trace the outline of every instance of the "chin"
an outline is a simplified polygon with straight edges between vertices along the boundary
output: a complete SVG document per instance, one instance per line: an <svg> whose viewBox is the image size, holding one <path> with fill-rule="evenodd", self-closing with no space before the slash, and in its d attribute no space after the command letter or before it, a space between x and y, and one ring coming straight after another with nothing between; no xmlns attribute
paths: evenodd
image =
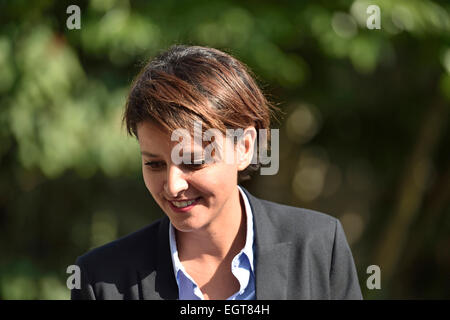
<svg viewBox="0 0 450 320"><path fill-rule="evenodd" d="M181 232L194 232L194 231L202 229L205 225L197 222L197 223L193 221L192 222L188 221L184 221L178 222L174 221L171 219L172 224L175 228L176 229Z"/></svg>

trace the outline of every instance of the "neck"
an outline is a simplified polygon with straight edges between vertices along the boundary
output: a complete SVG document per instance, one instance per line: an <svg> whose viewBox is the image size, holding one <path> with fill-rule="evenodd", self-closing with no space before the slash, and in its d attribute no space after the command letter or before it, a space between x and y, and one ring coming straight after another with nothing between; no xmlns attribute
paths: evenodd
<svg viewBox="0 0 450 320"><path fill-rule="evenodd" d="M180 232L176 230L177 244L180 261L193 260L193 259L207 261L222 261L228 258L232 258L245 246L246 232L246 218L245 207L240 195L238 188L234 192L220 214L206 227L200 230L193 232Z"/></svg>

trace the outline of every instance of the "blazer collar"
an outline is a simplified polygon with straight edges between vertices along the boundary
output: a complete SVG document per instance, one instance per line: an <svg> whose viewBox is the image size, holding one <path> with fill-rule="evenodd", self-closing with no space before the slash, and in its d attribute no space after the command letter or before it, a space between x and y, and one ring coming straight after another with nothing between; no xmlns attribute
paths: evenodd
<svg viewBox="0 0 450 320"><path fill-rule="evenodd" d="M286 299L287 295L288 274L289 266L287 263L291 248L291 242L283 242L278 239L279 230L276 229L269 215L269 210L263 201L251 195L246 189L241 186L242 189L246 194L253 212L255 250L254 254L255 262L255 275L256 299L261 300L281 300ZM178 289L173 270L168 233L169 231L169 219L165 215L161 220L158 231L158 254L154 282L144 281L142 283L143 298L154 298L174 300L178 298ZM148 293L155 291L156 297Z"/></svg>

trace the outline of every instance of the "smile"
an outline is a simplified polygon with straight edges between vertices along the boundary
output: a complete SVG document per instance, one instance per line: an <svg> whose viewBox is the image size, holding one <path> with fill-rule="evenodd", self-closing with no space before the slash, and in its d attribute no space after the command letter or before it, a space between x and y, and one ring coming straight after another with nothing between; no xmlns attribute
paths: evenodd
<svg viewBox="0 0 450 320"><path fill-rule="evenodd" d="M169 202L171 205L172 209L176 210L174 211L184 212L189 210L196 205L201 198L201 197L198 198L190 200L178 201L169 201Z"/></svg>
<svg viewBox="0 0 450 320"><path fill-rule="evenodd" d="M181 208L186 207L194 203L195 201L196 203L196 199L188 201L179 201L181 202L176 201L172 201L172 204L178 208Z"/></svg>

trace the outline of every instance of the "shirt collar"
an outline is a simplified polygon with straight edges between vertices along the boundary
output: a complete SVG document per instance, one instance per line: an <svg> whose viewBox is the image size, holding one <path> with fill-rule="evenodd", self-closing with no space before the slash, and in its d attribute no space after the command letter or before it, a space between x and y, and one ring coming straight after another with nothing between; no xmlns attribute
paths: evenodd
<svg viewBox="0 0 450 320"><path fill-rule="evenodd" d="M244 191L238 186L242 199L243 198L245 209L247 220L247 225L246 240L245 245L242 251L245 253L249 260L252 272L253 270L254 272L254 268L253 264L254 262L253 247L254 238L253 217L253 213L248 199Z"/></svg>
<svg viewBox="0 0 450 320"><path fill-rule="evenodd" d="M253 213L248 199L245 193L240 186L237 186L244 203L247 221L246 240L244 247L241 251L246 255L250 263L251 269L254 273L254 265L253 244L254 240L253 217ZM171 222L169 225L169 239L171 254L175 277L178 283L178 272L181 270L186 274L185 270L179 259L176 242L175 231Z"/></svg>
<svg viewBox="0 0 450 320"><path fill-rule="evenodd" d="M171 222L169 225L169 239L171 254L174 272L175 277L178 284L178 273L181 269L184 273L186 273L182 264L180 260L179 259L176 242L174 227L173 226Z"/></svg>

